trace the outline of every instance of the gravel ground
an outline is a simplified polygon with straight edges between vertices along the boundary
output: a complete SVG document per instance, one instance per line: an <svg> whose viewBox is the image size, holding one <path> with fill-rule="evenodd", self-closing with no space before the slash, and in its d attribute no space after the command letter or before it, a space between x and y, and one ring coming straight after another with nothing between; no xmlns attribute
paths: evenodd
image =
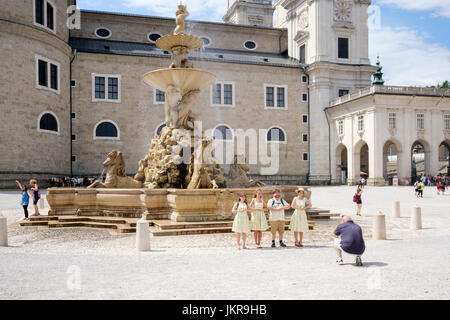
<svg viewBox="0 0 450 320"><path fill-rule="evenodd" d="M450 275L448 267L450 260L450 196L437 196L434 188L426 188L424 199L415 199L411 187L367 187L363 197L363 217L354 218L363 228L367 248L363 258L364 267L355 267L353 256L344 256L345 266L335 265L331 234L338 222L337 218L327 221L317 221L315 230L307 234L304 248L294 248L292 232L284 234L289 248L273 248L253 249L252 235L248 236L250 250L236 251L234 234L199 235L151 238L152 252L135 252L135 235L111 235L108 231L77 228L70 229L26 228L10 226L8 233L10 247L0 248L0 299L449 299ZM355 211L352 196L355 189L350 187L313 187L312 206L330 209L334 212L351 214ZM18 205L21 195L17 192L0 191L0 212L7 217L9 226L22 218L22 208ZM371 241L372 216L378 211L386 213L388 241ZM408 229L411 207L416 203L421 206L424 229L412 232ZM390 218L392 200L401 200L402 218ZM263 233L263 244L270 245L270 233Z"/></svg>

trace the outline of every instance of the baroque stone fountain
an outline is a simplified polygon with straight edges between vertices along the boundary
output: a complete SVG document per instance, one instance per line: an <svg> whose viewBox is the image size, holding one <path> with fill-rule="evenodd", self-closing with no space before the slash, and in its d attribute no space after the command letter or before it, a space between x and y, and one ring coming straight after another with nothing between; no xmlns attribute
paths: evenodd
<svg viewBox="0 0 450 320"><path fill-rule="evenodd" d="M239 193L245 193L249 198L253 195L256 187L263 187L263 183L247 178L248 166L236 162L231 165L229 179L225 178L225 170L214 161L212 144L212 140L204 137L203 132L197 130L195 124L196 116L191 109L191 105L198 97L201 89L213 84L216 79L215 75L209 72L194 68L188 57L189 52L201 48L203 44L201 38L184 33L185 18L189 15L185 5L179 5L176 14L176 27L173 34L163 36L157 40L156 45L161 49L172 53L172 60L169 68L152 71L142 75L142 82L165 92L165 119L166 125L158 136L152 140L148 153L139 163L139 170L133 178L127 176L121 151L112 150L103 164L108 171L105 182L97 181L86 189L78 188L68 189L52 188L48 190L47 197L50 207L49 215L109 216L140 217L144 212L149 220L161 217L179 222L188 221L212 221L231 218L231 208ZM294 196L296 186L281 188L287 201ZM263 195L266 200L271 197L271 189L263 188ZM228 185L234 189L225 189Z"/></svg>

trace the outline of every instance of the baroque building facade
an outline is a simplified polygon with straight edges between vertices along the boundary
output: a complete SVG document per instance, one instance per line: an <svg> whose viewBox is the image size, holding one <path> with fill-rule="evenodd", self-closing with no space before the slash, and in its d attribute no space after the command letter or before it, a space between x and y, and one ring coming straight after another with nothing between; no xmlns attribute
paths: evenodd
<svg viewBox="0 0 450 320"><path fill-rule="evenodd" d="M250 174L268 183L291 184L356 183L360 171L368 172L371 184L385 184L395 174L402 181L421 170L427 174L436 174L448 160L448 134L450 130L449 91L391 87L380 84L372 85L371 77L378 69L370 63L368 55L367 0L236 0L223 17L224 23L187 20L186 31L202 38L204 46L190 55L195 67L212 72L217 76L217 83L202 91L193 108L205 131L213 138L224 163L231 163L234 153L241 153L250 163ZM113 149L123 151L128 174L136 173L140 159L147 153L151 139L164 127L164 93L143 84L141 77L145 72L168 67L171 55L156 47L155 42L161 35L173 33L176 20L169 18L81 10L81 28L69 30L66 24L69 6L76 5L76 0L28 0L14 1L0 0L0 64L5 72L1 74L0 103L0 187L11 187L16 179L37 178L41 181L62 175L97 176L102 172L102 163L107 153ZM278 150L276 171L269 173L263 169L269 165L267 159L255 159L254 154L273 146ZM247 137L247 147L236 142L240 132L249 133L251 128L258 132L257 149L252 148L251 138ZM411 130L413 124L424 123L423 129ZM424 152L424 161L418 160L417 151ZM363 115L364 129L358 130ZM396 147L394 157L389 142ZM397 127L391 129L394 115Z"/></svg>

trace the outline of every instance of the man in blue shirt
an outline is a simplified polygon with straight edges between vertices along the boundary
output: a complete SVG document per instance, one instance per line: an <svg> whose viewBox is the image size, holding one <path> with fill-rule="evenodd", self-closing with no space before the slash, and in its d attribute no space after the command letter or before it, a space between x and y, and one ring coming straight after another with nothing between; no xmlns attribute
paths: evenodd
<svg viewBox="0 0 450 320"><path fill-rule="evenodd" d="M350 216L346 215L342 217L341 224L337 226L333 234L334 238L334 247L338 257L336 260L337 264L343 265L342 252L343 251L350 254L356 255L356 266L362 266L361 256L365 250L365 245L362 233L361 227L354 223Z"/></svg>

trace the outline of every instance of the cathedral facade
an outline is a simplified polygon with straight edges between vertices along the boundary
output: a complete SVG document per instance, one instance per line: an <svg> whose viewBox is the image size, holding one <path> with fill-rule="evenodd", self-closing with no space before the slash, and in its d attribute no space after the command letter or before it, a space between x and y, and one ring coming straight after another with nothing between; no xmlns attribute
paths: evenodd
<svg viewBox="0 0 450 320"><path fill-rule="evenodd" d="M367 0L236 0L224 15L224 23L186 20L186 32L201 37L204 46L190 55L194 67L215 73L217 82L202 92L192 108L206 133L212 137L224 164L231 163L235 154L240 154L250 165L250 175L268 183L299 184L355 183L361 171L368 173L370 184L385 184L395 175L400 182L421 170L427 174L436 174L448 165L448 146L450 127L450 92L446 90L384 86L380 83L372 84L372 76L381 67L372 65L368 56ZM169 18L81 10L80 29L69 29L67 25L69 7L77 4L75 0L25 0L10 2L2 0L0 8L0 65L4 71L0 76L0 187L11 187L16 179L36 178L43 182L52 177L65 176L97 176L103 171L102 163L107 153L114 149L122 151L130 176L137 171L139 160L147 153L151 140L164 126L164 93L144 84L140 78L145 72L169 67L171 56L154 45L159 37L173 32L176 20ZM269 173L261 169L269 165L267 160L253 155L265 150L271 155L271 147L276 147L277 169ZM244 146L237 142L240 133L257 132L256 142L248 137Z"/></svg>

